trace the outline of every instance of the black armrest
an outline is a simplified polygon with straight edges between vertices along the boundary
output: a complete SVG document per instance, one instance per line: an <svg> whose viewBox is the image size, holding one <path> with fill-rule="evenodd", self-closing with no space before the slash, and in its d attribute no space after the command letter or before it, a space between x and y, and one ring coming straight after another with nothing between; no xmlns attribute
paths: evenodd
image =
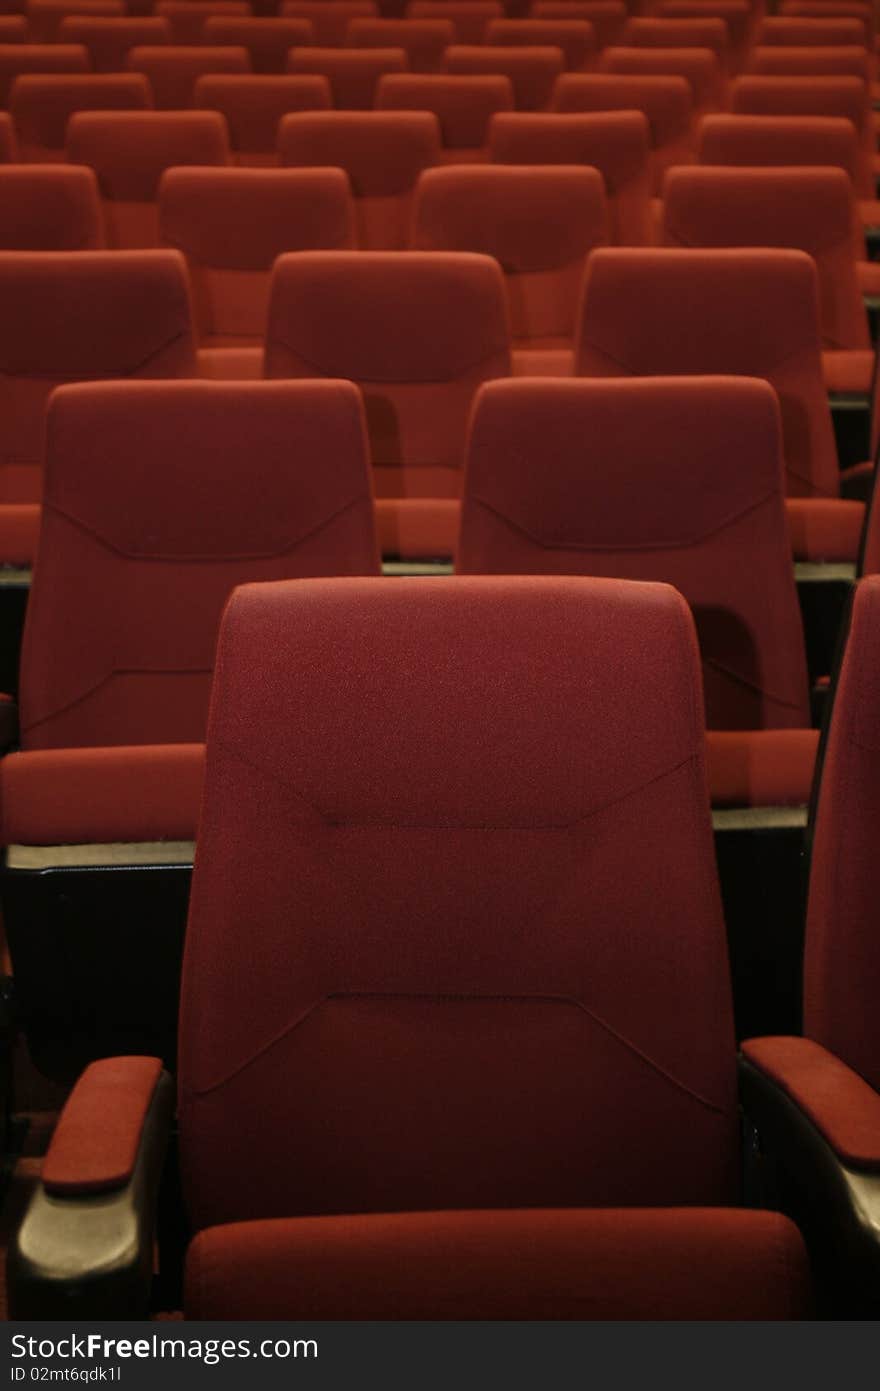
<svg viewBox="0 0 880 1391"><path fill-rule="evenodd" d="M155 1218L165 1153L174 1107L174 1088L170 1077L154 1059L131 1058L100 1061L86 1070L68 1100L45 1161L41 1181L8 1250L7 1267L10 1316L15 1319L135 1319L147 1316L153 1270Z"/></svg>

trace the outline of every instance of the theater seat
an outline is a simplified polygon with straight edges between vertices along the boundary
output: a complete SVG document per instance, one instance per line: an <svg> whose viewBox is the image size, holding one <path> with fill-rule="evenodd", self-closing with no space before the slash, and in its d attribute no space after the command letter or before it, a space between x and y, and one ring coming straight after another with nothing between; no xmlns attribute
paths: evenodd
<svg viewBox="0 0 880 1391"><path fill-rule="evenodd" d="M88 51L83 44L38 44L10 42L4 40L0 45L0 105L7 107L14 78L24 74L72 73L85 74L91 70L91 62Z"/></svg>
<svg viewBox="0 0 880 1391"><path fill-rule="evenodd" d="M431 112L437 117L442 145L440 156L444 162L455 165L468 162L482 163L487 159L488 129L496 113L513 111L514 93L510 78L502 75L393 74L383 77L376 88L376 108L382 110L415 110Z"/></svg>
<svg viewBox="0 0 880 1391"><path fill-rule="evenodd" d="M726 103L727 86L724 72L717 54L710 49L696 48L610 47L601 55L600 70L611 73L683 76L690 84L696 113L721 109Z"/></svg>
<svg viewBox="0 0 880 1391"><path fill-rule="evenodd" d="M75 113L85 111L145 111L152 106L151 89L145 77L135 73L86 75L75 74L25 74L15 78L9 97L9 109L16 128L21 158L24 162L63 162L68 121Z"/></svg>
<svg viewBox="0 0 880 1391"><path fill-rule="evenodd" d="M556 19L586 20L593 26L597 49L601 50L617 41L627 20L627 9L622 0L532 0L528 13L535 20Z"/></svg>
<svg viewBox="0 0 880 1391"><path fill-rule="evenodd" d="M763 18L758 28L756 39L758 45L763 47L774 46L806 47L865 46L867 42L867 28L863 21L855 17L842 15L838 18L810 16L775 15Z"/></svg>
<svg viewBox="0 0 880 1391"><path fill-rule="evenodd" d="M11 118L7 112L0 112L0 165L17 162L19 157L15 129Z"/></svg>
<svg viewBox="0 0 880 1391"><path fill-rule="evenodd" d="M438 162L440 150L440 131L435 115L424 111L330 112L288 114L280 123L278 137L279 162L284 166L343 168L348 175L355 202L359 244L366 249L403 248L406 244L415 185L422 170Z"/></svg>
<svg viewBox="0 0 880 1391"><path fill-rule="evenodd" d="M773 115L841 117L851 121L856 130L861 148L860 194L873 199L876 158L876 139L868 86L862 79L851 76L773 76L745 75L734 81L731 90L731 111L738 115Z"/></svg>
<svg viewBox="0 0 880 1391"><path fill-rule="evenodd" d="M315 75L221 75L207 74L197 79L193 95L193 107L219 111L226 120L233 162L244 166L271 167L278 165L278 127L282 117L292 112L326 110L333 106L333 98L328 79Z"/></svg>
<svg viewBox="0 0 880 1391"><path fill-rule="evenodd" d="M724 21L727 27L728 45L728 65L731 72L736 73L744 66L753 36L754 25L758 12L747 0L655 0L647 7L650 15L665 19L692 19L718 18Z"/></svg>
<svg viewBox="0 0 880 1391"><path fill-rule="evenodd" d="M155 0L155 14L167 19L171 30L172 43L176 45L197 45L202 43L206 22L215 16L246 17L251 14L252 6L244 0Z"/></svg>
<svg viewBox="0 0 880 1391"><path fill-rule="evenodd" d="M844 46L793 46L770 45L753 48L747 67L748 72L758 75L806 76L851 75L866 81L871 79L873 72L872 59L865 47L856 45Z"/></svg>
<svg viewBox="0 0 880 1391"><path fill-rule="evenodd" d="M60 28L64 18L70 15L114 17L123 17L125 13L124 0L26 0L25 10L30 41L37 44L51 44L58 41Z"/></svg>
<svg viewBox="0 0 880 1391"><path fill-rule="evenodd" d="M309 19L288 17L260 18L214 15L205 21L203 42L210 46L225 46L242 47L247 50L253 72L263 74L280 74L286 71L288 50L312 44L314 40L314 27Z"/></svg>
<svg viewBox="0 0 880 1391"><path fill-rule="evenodd" d="M676 18L648 15L630 17L623 31L620 44L627 47L676 48L692 47L712 50L726 69L729 63L729 34L725 20L718 16Z"/></svg>
<svg viewBox="0 0 880 1391"><path fill-rule="evenodd" d="M342 110L369 110L373 108L379 83L383 75L405 73L408 69L407 54L403 48L372 49L324 48L310 47L296 49L287 56L287 70L294 73L315 73L326 77L331 89L333 107ZM413 109L422 109L414 104Z"/></svg>
<svg viewBox="0 0 880 1391"><path fill-rule="evenodd" d="M85 168L43 165L37 166L11 164L0 167L0 250L46 250L61 251L100 250L105 243L98 187L93 172Z"/></svg>
<svg viewBox="0 0 880 1391"><path fill-rule="evenodd" d="M525 19L495 19L489 24L485 40L489 45L503 47L557 47L562 51L565 70L582 71L592 66L598 51L597 36L590 21L583 19L559 19L544 16Z"/></svg>
<svg viewBox="0 0 880 1391"><path fill-rule="evenodd" d="M377 17L378 11L375 0L283 0L278 12L282 16L308 19L313 25L315 45L326 47L339 47L345 44L349 22L354 19Z"/></svg>
<svg viewBox="0 0 880 1391"><path fill-rule="evenodd" d="M150 82L156 107L161 110L176 110L192 106L193 91L196 80L205 73L246 73L250 71L250 61L247 50L240 46L211 47L194 45L157 47L139 46L129 51L126 64L131 71L143 73Z"/></svg>
<svg viewBox="0 0 880 1391"><path fill-rule="evenodd" d="M25 44L28 39L28 29L26 17L22 14L9 13L0 16L0 44L4 45L11 44Z"/></svg>
<svg viewBox="0 0 880 1391"><path fill-rule="evenodd" d="M73 45L82 44L89 52L92 68L97 72L123 72L126 66L125 59L130 49L139 45L162 45L171 43L171 31L167 20L159 16L127 17L87 16L72 14L63 19L59 28L59 42Z"/></svg>
<svg viewBox="0 0 880 1391"><path fill-rule="evenodd" d="M539 111L548 109L556 80L564 72L564 57L560 48L553 46L529 47L502 47L497 45L467 46L456 45L447 49L443 61L445 72L458 75L500 75L508 78L512 86L516 110Z"/></svg>
<svg viewBox="0 0 880 1391"><path fill-rule="evenodd" d="M346 45L356 48L371 48L378 49L401 48L406 52L409 68L414 72L435 72L441 70L444 51L454 42L455 32L451 21L439 19L414 19L398 20L366 17L356 18L351 19L346 32Z"/></svg>
<svg viewBox="0 0 880 1391"><path fill-rule="evenodd" d="M484 42L486 29L490 21L503 17L504 11L501 0L408 0L405 13L407 19L443 19L452 23L454 31L454 43L472 45Z"/></svg>
<svg viewBox="0 0 880 1391"><path fill-rule="evenodd" d="M651 159L654 191L659 193L665 171L671 165L693 162L693 144L694 100L689 82L684 77L598 73L594 74L565 74L558 79L553 93L552 110L561 113L638 110L647 118L651 137Z"/></svg>

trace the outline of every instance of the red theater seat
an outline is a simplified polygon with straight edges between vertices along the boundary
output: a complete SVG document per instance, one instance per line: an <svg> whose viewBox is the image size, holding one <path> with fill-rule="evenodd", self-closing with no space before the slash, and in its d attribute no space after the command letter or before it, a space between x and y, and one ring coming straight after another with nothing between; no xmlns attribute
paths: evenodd
<svg viewBox="0 0 880 1391"><path fill-rule="evenodd" d="M593 26L597 48L601 50L616 42L627 20L627 8L622 0L532 0L529 12L530 17L537 20L557 19L586 20Z"/></svg>
<svg viewBox="0 0 880 1391"><path fill-rule="evenodd" d="M816 17L773 16L763 19L757 31L757 43L761 46L839 46L852 45L865 46L867 42L867 32L865 24L857 18L844 16L838 18Z"/></svg>
<svg viewBox="0 0 880 1391"><path fill-rule="evenodd" d="M394 249L406 246L414 190L420 171L438 162L440 150L440 133L436 116L427 111L381 111L377 112L323 112L292 114L282 119L277 139L281 165L308 167L341 167L348 174L356 207L359 244L366 248Z"/></svg>
<svg viewBox="0 0 880 1391"><path fill-rule="evenodd" d="M380 537L384 553L400 553L398 520L412 500L456 498L460 494L466 426L473 396L481 382L510 372L510 335L503 277L499 265L489 257L475 254L412 251L404 255L392 253L305 252L284 256L276 262L271 291L264 371L267 377L343 376L360 384L366 407L376 495L388 501L380 508ZM450 508L441 506L435 515L442 545L428 554L450 554Z"/></svg>
<svg viewBox="0 0 880 1391"><path fill-rule="evenodd" d="M193 98L193 107L218 111L226 120L233 160L240 165L263 167L277 165L278 128L281 118L291 112L327 110L334 105L329 81L322 76L302 75L207 75L197 78Z"/></svg>
<svg viewBox="0 0 880 1391"><path fill-rule="evenodd" d="M805 252L790 250L672 250L599 248L590 258L585 277L575 374L601 377L717 374L765 377L778 393L782 416L787 489L791 514L818 512L827 526L824 554L804 554L805 559L852 560L858 552L864 510L861 503L839 501L839 472L821 361L817 271ZM795 538L803 534L803 524L792 525Z"/></svg>
<svg viewBox="0 0 880 1391"><path fill-rule="evenodd" d="M691 162L693 158L694 101L691 86L685 78L675 76L637 75L601 73L584 75L566 74L558 79L553 96L552 107L557 113L640 110L648 120L652 144L651 159L654 189L659 192L665 170L672 165Z"/></svg>
<svg viewBox="0 0 880 1391"><path fill-rule="evenodd" d="M406 18L411 19L443 19L452 23L455 43L468 45L484 43L486 28L490 21L504 17L504 9L501 0L409 0L406 6Z"/></svg>
<svg viewBox="0 0 880 1391"><path fill-rule="evenodd" d="M610 47L601 54L600 69L610 73L637 75L646 74L680 76L687 80L691 87L696 113L721 109L726 103L727 85L723 69L717 55L709 49L693 48L668 48Z"/></svg>
<svg viewBox="0 0 880 1391"><path fill-rule="evenodd" d="M158 246L158 219L157 200L160 177L167 168L180 165L226 165L230 159L224 117L212 111L176 111L172 112L144 112L108 115L102 112L80 112L70 120L67 149L70 162L88 165L95 171L103 200L109 245L126 248Z"/></svg>
<svg viewBox="0 0 880 1391"><path fill-rule="evenodd" d="M803 631L793 575L783 496L782 446L778 402L767 383L744 379L707 377L621 381L513 381L489 383L477 397L469 440L456 571L463 574L585 574L672 583L693 609L701 650L707 727L745 731L810 727L810 717ZM806 776L795 780L783 801L807 801L813 760L808 759Z"/></svg>
<svg viewBox="0 0 880 1391"><path fill-rule="evenodd" d="M161 243L182 250L189 265L196 317L202 348L215 349L212 375L222 373L227 360L232 375L261 376L271 269L277 256L287 251L352 249L355 245L354 209L347 176L341 169L171 169L163 175L159 193L159 231ZM252 355L228 354L223 349L250 348Z"/></svg>
<svg viewBox="0 0 880 1391"><path fill-rule="evenodd" d="M311 73L323 75L330 84L333 107L342 110L369 110L373 108L379 83L383 75L405 73L408 69L408 59L404 48L373 49L323 48L299 48L290 53L287 60L288 71L295 73ZM411 109L421 109L418 104Z"/></svg>
<svg viewBox="0 0 880 1391"><path fill-rule="evenodd" d="M38 165L0 165L0 250L46 250L71 251L100 249L105 245L103 222L97 184L93 172L85 168Z"/></svg>
<svg viewBox="0 0 880 1391"><path fill-rule="evenodd" d="M68 73L85 74L90 71L91 61L87 50L83 45L39 44L10 43L5 41L0 44L0 105L7 107L13 82L20 75L27 74Z"/></svg>
<svg viewBox="0 0 880 1391"><path fill-rule="evenodd" d="M375 0L283 0L278 13L284 16L307 18L312 24L314 31L314 42L321 47L339 47L345 45L349 22L355 19L376 17L378 12Z"/></svg>
<svg viewBox="0 0 880 1391"><path fill-rule="evenodd" d="M125 70L127 54L131 48L141 45L163 45L171 42L171 31L167 20L157 16L131 17L112 17L72 15L64 17L59 29L59 42L73 45L81 44L89 51L92 68L97 72L121 72Z"/></svg>
<svg viewBox="0 0 880 1391"><path fill-rule="evenodd" d="M514 345L525 349L570 349L584 269L591 250L608 241L608 222L603 183L600 171L582 166L517 166L495 165L426 170L419 180L414 207L412 247L425 251L472 251L495 257L504 272ZM525 352L522 371L535 370L535 355Z"/></svg>
<svg viewBox="0 0 880 1391"><path fill-rule="evenodd" d="M346 44L351 47L380 49L401 48L406 52L409 68L415 72L435 72L441 69L444 51L455 42L455 31L451 21L440 19L415 19L397 20L365 17L351 19L346 34Z"/></svg>
<svg viewBox="0 0 880 1391"><path fill-rule="evenodd" d="M687 20L711 18L723 19L727 27L729 47L728 56L731 69L736 72L743 66L749 49L757 13L748 0L655 0L647 7L650 15L663 19L683 19Z"/></svg>
<svg viewBox="0 0 880 1391"><path fill-rule="evenodd" d="M864 81L852 76L764 76L749 75L738 78L731 86L731 109L736 115L842 117L852 121L868 155L874 144L873 124L870 120L868 86Z"/></svg>
<svg viewBox="0 0 880 1391"><path fill-rule="evenodd" d="M146 111L152 106L150 85L142 74L129 73L89 75L70 74L46 75L28 74L17 77L13 83L9 99L10 112L16 127L22 160L59 162L63 160L68 122L78 112L110 111L119 112Z"/></svg>
<svg viewBox="0 0 880 1391"><path fill-rule="evenodd" d="M22 14L2 14L0 18L0 45L13 44L25 44L28 40L28 29L26 17Z"/></svg>
<svg viewBox="0 0 880 1391"><path fill-rule="evenodd" d="M484 75L493 74L507 77L511 81L516 109L526 111L546 110L550 102L556 80L564 72L564 60L562 52L558 47L506 47L486 46L456 46L448 48L444 57L444 66L447 73L462 75Z"/></svg>
<svg viewBox="0 0 880 1391"><path fill-rule="evenodd" d="M209 16L204 27L204 41L207 45L244 47L247 51L253 73L285 73L289 50L314 43L314 28L310 20L288 17L260 18L228 16Z"/></svg>
<svg viewBox="0 0 880 1391"><path fill-rule="evenodd" d="M5 112L0 112L0 165L18 161L18 148L14 125L9 114Z"/></svg>
<svg viewBox="0 0 880 1391"><path fill-rule="evenodd" d="M216 16L245 17L251 14L251 5L244 0L155 0L155 14L167 18L171 31L172 43L176 45L199 45L203 40L205 26L209 19Z"/></svg>
<svg viewBox="0 0 880 1391"><path fill-rule="evenodd" d="M581 71L591 66L599 49L595 31L589 20L534 17L527 19L496 19L489 24L485 41L490 45L502 47L557 47L562 51L565 69L572 71Z"/></svg>
<svg viewBox="0 0 880 1391"><path fill-rule="evenodd" d="M200 76L209 73L246 73L250 71L250 62L247 50L242 47L209 47L205 45L186 47L137 47L128 52L127 65L131 71L144 74L150 82L156 107L162 110L178 110L192 106L194 84Z"/></svg>
<svg viewBox="0 0 880 1391"><path fill-rule="evenodd" d="M37 44L50 44L58 41L60 27L64 18L71 15L85 16L122 17L126 14L123 0L27 0L25 8L30 42Z"/></svg>
<svg viewBox="0 0 880 1391"><path fill-rule="evenodd" d="M706 18L631 17L624 28L620 41L623 46L658 48L683 48L688 47L707 48L716 53L722 63L727 63L730 41L725 20L715 15Z"/></svg>
<svg viewBox="0 0 880 1391"><path fill-rule="evenodd" d="M860 78L865 81L871 80L873 75L873 65L870 55L864 46L764 46L753 49L747 66L750 73L765 76L829 76L846 75Z"/></svg>
<svg viewBox="0 0 880 1391"><path fill-rule="evenodd" d="M496 113L513 111L514 95L510 79L501 75L406 74L382 77L377 90L376 107L385 110L416 110L432 112L438 119L444 161L453 164L486 160L489 124Z"/></svg>

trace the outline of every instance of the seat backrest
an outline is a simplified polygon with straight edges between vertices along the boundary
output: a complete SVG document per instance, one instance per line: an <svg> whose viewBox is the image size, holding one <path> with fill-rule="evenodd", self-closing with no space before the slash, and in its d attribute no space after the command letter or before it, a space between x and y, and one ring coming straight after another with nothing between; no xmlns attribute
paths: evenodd
<svg viewBox="0 0 880 1391"><path fill-rule="evenodd" d="M265 336L270 276L275 258L285 252L301 250L342 250L355 248L355 218L348 178L341 169L197 169L171 168L163 175L159 192L159 241L183 252L189 265L197 323L202 337L227 340L213 346L236 346L251 339L261 345Z"/></svg>
<svg viewBox="0 0 880 1391"><path fill-rule="evenodd" d="M0 16L0 44L25 44L28 40L28 31L27 20L24 14L5 14Z"/></svg>
<svg viewBox="0 0 880 1391"><path fill-rule="evenodd" d="M646 116L650 131L652 177L655 191L660 191L665 170L672 165L691 162L693 154L695 104L691 85L685 77L646 74L597 73L593 74L564 74L556 82L551 108L556 112L615 111L637 110Z"/></svg>
<svg viewBox="0 0 880 1391"><path fill-rule="evenodd" d="M565 69L572 71L584 70L594 60L599 49L596 34L590 21L583 19L565 19L545 17L525 19L496 19L489 24L485 41L491 45L503 47L526 46L558 47L563 53Z"/></svg>
<svg viewBox="0 0 880 1391"><path fill-rule="evenodd" d="M878 891L877 827L880 808L880 576L873 575L860 581L855 593L847 643L839 677L823 764L813 836L804 961L804 1028L805 1034L834 1053L876 1088L880 1088L880 1056L876 1004L880 978L880 954L877 950L875 909Z"/></svg>
<svg viewBox="0 0 880 1391"><path fill-rule="evenodd" d="M873 10L871 4L861 0L782 0L777 9L780 15L824 17L836 18L845 17L854 17L862 20L867 30L873 21Z"/></svg>
<svg viewBox="0 0 880 1391"><path fill-rule="evenodd" d="M757 31L757 41L760 46L828 46L854 45L865 46L867 42L867 28L862 20L849 16L842 16L838 18L821 17L772 16L763 19Z"/></svg>
<svg viewBox="0 0 880 1391"><path fill-rule="evenodd" d="M513 111L514 93L509 77L498 74L472 75L440 74L406 74L383 77L377 87L376 108L384 110L428 110L437 117L444 151L483 151L487 143L489 124L496 112Z"/></svg>
<svg viewBox="0 0 880 1391"><path fill-rule="evenodd" d="M386 74L407 73L409 60L403 48L364 49L307 47L297 49L290 53L287 62L288 71L296 73L317 73L327 78L332 92L332 105L341 110L369 110L373 108L380 79Z"/></svg>
<svg viewBox="0 0 880 1391"><path fill-rule="evenodd" d="M278 127L283 116L296 111L329 110L333 105L332 92L327 78L315 75L226 75L207 74L198 78L194 87L193 107L219 111L226 119L233 158L240 164L264 166L277 164Z"/></svg>
<svg viewBox="0 0 880 1391"><path fill-rule="evenodd" d="M444 58L444 68L448 73L465 75L496 74L508 77L512 85L516 109L526 111L545 110L549 105L556 81L564 71L564 59L561 48L554 46L526 47L487 45L480 46L454 46L447 49Z"/></svg>
<svg viewBox="0 0 880 1391"><path fill-rule="evenodd" d="M25 8L30 41L37 44L50 44L58 41L60 25L67 15L83 15L114 17L122 17L126 14L123 0L27 0Z"/></svg>
<svg viewBox="0 0 880 1391"><path fill-rule="evenodd" d="M87 111L148 111L152 106L150 84L142 74L89 74L25 74L14 79L9 99L9 107L17 132L23 161L63 161L68 122L75 113Z"/></svg>
<svg viewBox="0 0 880 1391"><path fill-rule="evenodd" d="M806 658L784 506L781 428L777 400L768 383L742 378L702 377L606 381L531 379L489 383L479 394L471 424L456 569L461 574L585 574L671 583L685 596L694 614L701 649L707 725L714 729L808 727L810 722Z"/></svg>
<svg viewBox="0 0 880 1391"><path fill-rule="evenodd" d="M92 170L61 165L21 165L9 164L0 166L0 250L100 250L105 244L103 222L97 184Z"/></svg>
<svg viewBox="0 0 880 1391"><path fill-rule="evenodd" d="M571 338L584 269L590 251L608 241L608 223L603 180L598 170L581 165L521 166L492 164L459 166L425 171L420 177L415 200L411 246L424 251L472 251L495 257L504 272L513 337L527 345L543 338Z"/></svg>
<svg viewBox="0 0 880 1391"><path fill-rule="evenodd" d="M281 165L343 168L349 177L357 211L359 244L366 248L396 249L406 246L414 190L420 172L438 161L440 152L440 131L436 116L426 111L331 112L295 113L284 117L279 125L278 148Z"/></svg>
<svg viewBox="0 0 880 1391"><path fill-rule="evenodd" d="M706 165L839 167L845 169L857 190L861 188L862 147L852 122L844 118L799 116L736 116L718 114L704 117L698 129L697 160Z"/></svg>
<svg viewBox="0 0 880 1391"><path fill-rule="evenodd" d="M720 109L726 102L727 83L718 55L709 49L692 47L688 48L609 47L601 56L600 68L608 73L669 75L685 77L691 87L695 108L699 111Z"/></svg>
<svg viewBox="0 0 880 1391"><path fill-rule="evenodd" d="M593 27L597 50L601 50L617 41L627 20L627 8L623 0L533 0L529 10L530 16L535 19L577 19L589 21Z"/></svg>
<svg viewBox="0 0 880 1391"><path fill-rule="evenodd" d="M150 82L156 108L167 110L181 110L191 106L196 79L206 73L246 73L252 70L247 49L240 46L211 47L194 45L157 47L139 46L130 50L126 61L130 71L143 73Z"/></svg>
<svg viewBox="0 0 880 1391"><path fill-rule="evenodd" d="M140 45L162 45L172 42L168 20L158 16L116 17L69 15L62 22L59 29L59 40L63 43L84 45L89 52L92 66L96 72L121 72L125 70L125 58L131 48Z"/></svg>
<svg viewBox="0 0 880 1391"><path fill-rule="evenodd" d="M64 388L54 395L48 414L44 517L22 658L21 708L23 745L28 748L191 742L203 740L216 633L224 602L236 583L313 575L378 573L363 417L357 390L348 383L179 383L112 383Z"/></svg>
<svg viewBox="0 0 880 1391"><path fill-rule="evenodd" d="M124 252L86 251L58 252L10 252L0 252L0 414L0 501L31 502L40 498L46 402L55 386L70 381L137 376L163 378L193 375L196 367L186 266L180 254L170 251Z"/></svg>
<svg viewBox="0 0 880 1391"><path fill-rule="evenodd" d="M244 0L156 0L154 10L155 14L166 18L170 26L173 44L178 45L193 45L202 43L205 26L209 19L217 15L246 17L251 13L252 5Z"/></svg>
<svg viewBox="0 0 880 1391"><path fill-rule="evenodd" d="M579 578L478 578L305 582L245 587L233 596L222 625L209 725L205 799L187 934L181 1010L179 1093L183 1179L193 1226L292 1213L730 1203L737 1193L738 1138L728 971L709 821L696 642L686 604L671 588Z"/></svg>
<svg viewBox="0 0 880 1391"><path fill-rule="evenodd" d="M501 0L410 0L406 7L406 17L414 19L444 19L452 23L454 31L454 42L460 44L478 44L484 41L487 26L491 20L503 17L504 9Z"/></svg>
<svg viewBox="0 0 880 1391"><path fill-rule="evenodd" d="M0 45L0 104L7 107L13 82L20 74L78 73L85 74L91 71L91 61L87 48L81 44L42 44L10 42L3 41Z"/></svg>
<svg viewBox="0 0 880 1391"><path fill-rule="evenodd" d="M279 10L279 15L306 18L313 22L314 40L317 45L327 47L339 47L345 44L349 22L356 18L369 18L378 16L378 7L374 0L284 0Z"/></svg>
<svg viewBox="0 0 880 1391"><path fill-rule="evenodd" d="M868 92L865 82L853 76L768 76L747 75L737 78L731 88L731 108L734 114L744 115L835 116L851 120L860 135L864 135L868 117Z"/></svg>
<svg viewBox="0 0 880 1391"><path fill-rule="evenodd" d="M503 278L498 262L479 254L412 251L407 254L372 252L304 252L283 256L276 262L271 291L264 372L267 377L344 377L358 382L364 394L377 494L387 496L455 497L460 491L466 425L473 395L480 383L510 372L510 335Z"/></svg>
<svg viewBox="0 0 880 1391"><path fill-rule="evenodd" d="M714 17L722 19L727 24L730 63L734 69L742 65L750 43L754 24L755 12L749 0L653 0L649 7L650 14L664 19L698 19Z"/></svg>
<svg viewBox="0 0 880 1391"><path fill-rule="evenodd" d="M589 259L581 304L575 374L590 376L740 375L766 378L778 393L782 418L787 492L792 495L836 497L839 490L839 471L821 360L817 272L813 260L802 251L766 249L706 250L599 248Z"/></svg>
<svg viewBox="0 0 880 1391"><path fill-rule="evenodd" d="M726 61L730 43L726 21L717 15L704 17L673 18L649 16L635 16L628 19L621 38L621 45L639 47L676 48L694 47L712 49L722 61Z"/></svg>
<svg viewBox="0 0 880 1391"><path fill-rule="evenodd" d="M455 42L455 31L451 21L442 19L404 19L398 20L365 17L351 19L346 34L346 44L353 47L386 49L391 48L403 48L407 55L409 68L415 72L435 72L440 70L444 51Z"/></svg>
<svg viewBox="0 0 880 1391"><path fill-rule="evenodd" d="M797 47L777 46L756 47L751 53L747 67L748 72L759 75L796 76L849 75L868 81L873 77L870 55L864 47L851 45L847 46L801 46Z"/></svg>
<svg viewBox="0 0 880 1391"><path fill-rule="evenodd" d="M70 162L88 165L95 171L104 204L109 245L130 248L158 246L157 196L161 175L169 167L198 165L221 166L229 162L229 147L224 117L213 111L157 111L128 113L81 112L71 118L68 129L67 154Z"/></svg>
<svg viewBox="0 0 880 1391"><path fill-rule="evenodd" d="M14 126L11 116L6 112L0 112L0 164L17 162L19 158L18 145Z"/></svg>
<svg viewBox="0 0 880 1391"><path fill-rule="evenodd" d="M314 26L309 19L289 17L260 18L228 16L210 16L204 25L204 43L214 46L239 46L247 49L253 73L283 73L286 69L289 50L314 43Z"/></svg>
<svg viewBox="0 0 880 1391"><path fill-rule="evenodd" d="M858 226L853 187L846 173L840 168L743 168L695 166L668 171L664 187L662 244L680 247L789 247L803 250L812 257L818 272L822 345L827 350L866 350L872 346L857 272L855 250Z"/></svg>
<svg viewBox="0 0 880 1391"><path fill-rule="evenodd" d="M610 239L617 244L642 245L650 240L650 194L651 190L650 137L647 119L640 111L561 114L535 114L521 113L499 114L491 119L489 138L489 159L504 164L581 164L595 166L603 176L608 210Z"/></svg>

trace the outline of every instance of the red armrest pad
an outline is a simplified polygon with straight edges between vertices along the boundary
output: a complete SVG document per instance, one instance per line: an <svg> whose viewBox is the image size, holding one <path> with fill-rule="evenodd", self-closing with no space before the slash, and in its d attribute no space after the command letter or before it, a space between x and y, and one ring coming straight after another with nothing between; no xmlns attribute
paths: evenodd
<svg viewBox="0 0 880 1391"><path fill-rule="evenodd" d="M865 511L863 502L836 498L787 498L785 504L793 556L796 561L831 562L855 562L859 553Z"/></svg>
<svg viewBox="0 0 880 1391"><path fill-rule="evenodd" d="M97 1193L122 1187L130 1180L134 1169L145 1121L162 1069L160 1060L147 1057L122 1057L103 1060L91 1064L81 1075L66 1104L52 1138L42 1169L42 1182L47 1193L59 1196Z"/></svg>
<svg viewBox="0 0 880 1391"><path fill-rule="evenodd" d="M410 560L452 557L457 543L461 506L457 499L402 498L382 498L375 501L376 524L382 556L395 555Z"/></svg>
<svg viewBox="0 0 880 1391"><path fill-rule="evenodd" d="M837 1057L809 1039L785 1037L752 1039L742 1045L742 1053L746 1060L765 1074L795 1102L843 1162L857 1169L880 1170L880 1094Z"/></svg>
<svg viewBox="0 0 880 1391"><path fill-rule="evenodd" d="M787 730L731 731L708 731L706 737L707 766L712 805L717 807L732 806L801 806L809 802L819 736L818 731L807 729Z"/></svg>

